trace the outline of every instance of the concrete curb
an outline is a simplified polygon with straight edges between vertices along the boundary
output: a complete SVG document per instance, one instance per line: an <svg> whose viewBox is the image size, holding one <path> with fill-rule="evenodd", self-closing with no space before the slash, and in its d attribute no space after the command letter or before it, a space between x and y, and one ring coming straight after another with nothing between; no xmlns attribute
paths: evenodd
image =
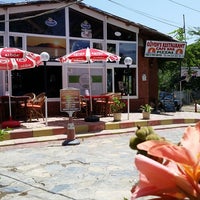
<svg viewBox="0 0 200 200"><path fill-rule="evenodd" d="M149 120L128 121L112 122L95 122L89 123L82 125L75 125L76 137L79 138L83 138L115 134L127 133L134 132L138 125L141 126L151 126L163 128L169 128L169 126L177 127L178 126L187 126L190 124L194 124L200 121L199 119L187 119L189 118L184 119L180 118L181 119L171 119ZM8 132L5 136L4 141L0 141L0 146L7 146L27 143L31 143L48 141L57 140L62 140L66 139L67 129L64 127L51 127L47 126L47 127L28 129L16 129Z"/></svg>

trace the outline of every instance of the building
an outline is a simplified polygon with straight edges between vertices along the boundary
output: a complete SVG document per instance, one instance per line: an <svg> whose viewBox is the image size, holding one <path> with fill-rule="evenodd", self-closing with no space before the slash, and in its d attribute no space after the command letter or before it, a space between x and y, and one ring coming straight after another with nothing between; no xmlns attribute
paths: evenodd
<svg viewBox="0 0 200 200"><path fill-rule="evenodd" d="M131 112L138 111L141 104L157 101L158 95L158 66L157 62L158 58L150 57L144 57L145 47L146 40L167 41L174 41L172 38L153 29L121 18L84 4L80 1L71 0L59 1L40 1L27 1L24 3L18 3L0 4L0 47L10 46L20 48L37 53L46 52L50 53L50 59L44 66L40 66L33 69L12 71L12 95L20 95L29 92L39 93L45 91L48 98L48 110L50 115L59 113L60 101L60 89L70 87L75 87L80 89L81 94L84 94L89 84L88 70L89 66L92 79L92 94L99 94L107 92L121 92L126 78L126 67L124 63L124 58L128 56L132 58L133 62L130 68L129 82L130 108ZM91 47L106 50L121 56L121 61L112 63L99 62L87 64L59 64L55 59L71 52L86 47ZM0 95L4 95L7 90L6 77L7 71L0 71ZM123 98L127 98L126 93Z"/></svg>

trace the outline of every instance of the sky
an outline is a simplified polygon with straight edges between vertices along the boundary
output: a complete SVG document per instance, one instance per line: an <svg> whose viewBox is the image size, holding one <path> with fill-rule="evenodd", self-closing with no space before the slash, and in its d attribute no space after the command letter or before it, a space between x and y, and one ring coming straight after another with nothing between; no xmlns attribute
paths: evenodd
<svg viewBox="0 0 200 200"><path fill-rule="evenodd" d="M189 44L195 41L194 37L193 40L187 33L188 30L195 27L200 27L200 0L140 0L83 0L83 3L90 5L94 7L110 13L137 23L139 23L148 27L155 29L160 32L168 35L179 27L183 27L185 23L187 42Z"/></svg>
<svg viewBox="0 0 200 200"><path fill-rule="evenodd" d="M185 25L186 33L190 29L196 27L200 27L200 0L141 0L83 0L82 2L86 4L118 16L129 20L136 23L139 23L148 27L155 29L161 33L168 34L179 28ZM13 2L24 2L30 0L0 0L0 2L10 3ZM196 40L194 38L192 39L187 33L186 35L188 44L192 43Z"/></svg>

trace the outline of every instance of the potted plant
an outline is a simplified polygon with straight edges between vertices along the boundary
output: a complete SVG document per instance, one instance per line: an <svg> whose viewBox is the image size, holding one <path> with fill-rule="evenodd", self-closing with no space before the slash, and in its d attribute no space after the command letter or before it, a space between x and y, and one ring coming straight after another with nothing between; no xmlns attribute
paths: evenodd
<svg viewBox="0 0 200 200"><path fill-rule="evenodd" d="M112 101L113 99L113 101L111 105L111 112L112 112L114 117L114 121L120 121L121 119L121 113L123 110L123 108L127 105L118 97L113 97Z"/></svg>
<svg viewBox="0 0 200 200"><path fill-rule="evenodd" d="M142 109L143 119L149 119L150 118L150 114L153 109L149 104L144 104L146 105L141 105L140 108L141 111Z"/></svg>

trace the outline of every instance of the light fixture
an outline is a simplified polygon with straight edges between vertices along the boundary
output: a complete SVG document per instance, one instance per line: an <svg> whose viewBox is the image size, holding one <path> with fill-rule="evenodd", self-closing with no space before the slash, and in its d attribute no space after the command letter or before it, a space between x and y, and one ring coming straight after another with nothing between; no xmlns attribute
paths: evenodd
<svg viewBox="0 0 200 200"><path fill-rule="evenodd" d="M145 73L143 73L142 76L142 81L146 81L147 79L147 77Z"/></svg>
<svg viewBox="0 0 200 200"><path fill-rule="evenodd" d="M127 67L128 69L129 67L132 63L132 58L131 57L127 57L124 59L124 63Z"/></svg>
<svg viewBox="0 0 200 200"><path fill-rule="evenodd" d="M41 58L42 61L47 62L50 58L50 57L49 53L45 52L43 52L40 54Z"/></svg>
<svg viewBox="0 0 200 200"><path fill-rule="evenodd" d="M121 36L121 32L117 31L113 34L115 34L115 36L120 37Z"/></svg>

